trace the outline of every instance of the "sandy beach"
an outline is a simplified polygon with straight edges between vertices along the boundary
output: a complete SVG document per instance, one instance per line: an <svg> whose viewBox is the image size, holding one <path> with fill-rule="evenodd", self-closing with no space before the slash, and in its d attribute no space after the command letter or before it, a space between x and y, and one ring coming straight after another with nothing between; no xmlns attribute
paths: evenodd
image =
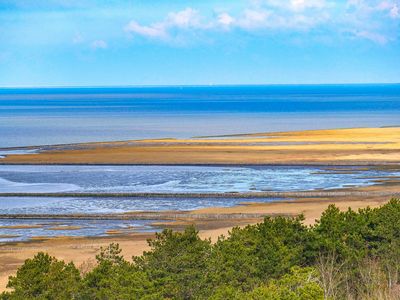
<svg viewBox="0 0 400 300"><path fill-rule="evenodd" d="M400 162L400 127L390 127L386 128L363 128L324 130L318 130L249 134L214 137L203 137L188 139L161 139L63 145L36 147L41 151L36 154L8 155L0 161L4 164L289 164L303 164L370 165L391 164Z"/></svg>

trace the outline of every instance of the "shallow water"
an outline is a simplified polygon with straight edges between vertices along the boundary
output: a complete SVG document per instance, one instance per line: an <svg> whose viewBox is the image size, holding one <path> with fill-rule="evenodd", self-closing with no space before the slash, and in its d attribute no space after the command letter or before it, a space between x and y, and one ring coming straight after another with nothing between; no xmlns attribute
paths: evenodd
<svg viewBox="0 0 400 300"><path fill-rule="evenodd" d="M192 210L209 207L228 207L237 205L248 202L268 202L278 200L278 198L181 198L129 198L121 197L115 198L99 197L101 198L89 197L85 198L73 197L0 197L0 214L99 214L122 213L136 211L163 211L167 210L180 211Z"/></svg>
<svg viewBox="0 0 400 300"><path fill-rule="evenodd" d="M360 186L371 185L377 180L390 176L400 176L400 171L387 171L362 167L347 167L285 166L138 166L54 166L0 165L0 193L10 192L32 193L39 192L82 192L105 193L138 192L187 193L209 193L271 191L298 191L318 189L330 189L353 185ZM209 207L227 207L249 202L266 202L280 199L272 198L175 198L161 197L155 198L99 197L0 197L0 214L25 214L29 215L46 214L102 214L123 213L131 211L161 211L172 210L183 211ZM127 231L153 231L157 229L148 226L152 221L84 220L18 220L0 219L0 242L27 240L35 236L105 236L107 230L121 229ZM65 226L69 225L81 227L75 230L49 230L58 224ZM38 228L1 228L1 226L25 225L46 224Z"/></svg>
<svg viewBox="0 0 400 300"><path fill-rule="evenodd" d="M158 229L149 225L155 221L151 220L66 220L44 219L31 219L27 220L13 219L0 219L0 242L11 242L28 240L34 237L80 236L107 236L107 230L117 230L125 233L138 232L153 232ZM77 227L74 229L68 228L68 226L72 226ZM5 227L15 227L13 228L3 228Z"/></svg>
<svg viewBox="0 0 400 300"><path fill-rule="evenodd" d="M71 192L112 193L132 192L147 193L151 192L162 193L211 193L269 191L296 191L339 188L351 185L364 186L373 184L374 180L390 176L400 176L400 171L386 171L356 167L335 167L335 169L322 167L304 166L255 166L241 167L219 166L87 166L83 165L71 166L51 166L0 165L0 193Z"/></svg>

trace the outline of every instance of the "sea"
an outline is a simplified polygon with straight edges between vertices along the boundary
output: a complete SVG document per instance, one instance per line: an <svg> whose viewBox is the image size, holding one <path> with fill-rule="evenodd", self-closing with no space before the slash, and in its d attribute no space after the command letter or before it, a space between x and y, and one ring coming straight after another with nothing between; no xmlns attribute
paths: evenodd
<svg viewBox="0 0 400 300"><path fill-rule="evenodd" d="M164 87L125 87L111 88L91 87L69 88L0 88L0 148L87 142L127 140L155 138L185 138L201 136L314 129L395 126L400 125L400 84L378 84L373 85L276 85L254 86L186 86Z"/></svg>

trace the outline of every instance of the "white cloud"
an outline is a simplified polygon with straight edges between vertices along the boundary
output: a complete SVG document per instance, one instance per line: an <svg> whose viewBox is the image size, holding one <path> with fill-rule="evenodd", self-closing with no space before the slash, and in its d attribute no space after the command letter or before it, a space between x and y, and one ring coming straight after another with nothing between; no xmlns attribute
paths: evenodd
<svg viewBox="0 0 400 300"><path fill-rule="evenodd" d="M399 6L400 4L398 4L393 1L382 1L376 6L376 10L384 11L388 12L388 14L391 18L395 19L400 18L400 11Z"/></svg>
<svg viewBox="0 0 400 300"><path fill-rule="evenodd" d="M187 8L183 10L182 11L169 13L168 17L165 23L165 27L174 27L187 28L194 27L192 28L200 27L200 18L199 13L195 10L191 8Z"/></svg>
<svg viewBox="0 0 400 300"><path fill-rule="evenodd" d="M250 6L244 9L236 16L227 15L232 19L225 18L230 22L224 27L233 26L249 31L258 30L282 30L305 31L324 23L329 23L331 10L336 5L328 0L290 0L286 1L278 0L254 0ZM218 15L218 22L221 23L221 15Z"/></svg>
<svg viewBox="0 0 400 300"><path fill-rule="evenodd" d="M346 26L345 30L356 32L355 36L366 39L378 44L385 44L396 39L397 39L397 28L400 24L395 21L390 23L389 18L396 20L400 19L399 12L399 0L348 0L345 13L342 18L341 27Z"/></svg>
<svg viewBox="0 0 400 300"><path fill-rule="evenodd" d="M356 35L358 37L364 38L379 44L386 44L388 41L388 39L384 36L378 33L371 32L367 31L359 31L361 32L357 32Z"/></svg>
<svg viewBox="0 0 400 300"><path fill-rule="evenodd" d="M390 10L393 6L393 4L388 1L382 1L377 5L377 9L380 10Z"/></svg>
<svg viewBox="0 0 400 300"><path fill-rule="evenodd" d="M400 14L399 7L396 5L394 5L390 10L389 14L391 18L396 19L400 18Z"/></svg>
<svg viewBox="0 0 400 300"><path fill-rule="evenodd" d="M330 17L325 11L321 11L316 15L310 15L303 12L295 12L291 11L279 12L269 9L258 8L260 9L249 9L244 11L242 16L237 20L236 25L241 28L249 31L256 30L290 30L296 32L305 31L316 27L320 24L328 22Z"/></svg>
<svg viewBox="0 0 400 300"><path fill-rule="evenodd" d="M103 40L96 40L91 43L91 47L94 49L106 49L108 47L107 43Z"/></svg>
<svg viewBox="0 0 400 300"><path fill-rule="evenodd" d="M217 22L222 25L224 26L228 26L228 27L234 23L235 22L235 18L234 18L230 15L227 13L222 13L217 16Z"/></svg>
<svg viewBox="0 0 400 300"><path fill-rule="evenodd" d="M266 21L270 13L266 11L262 10L246 9L243 14L243 16L238 22L241 28L252 29L264 27L266 25Z"/></svg>
<svg viewBox="0 0 400 300"><path fill-rule="evenodd" d="M318 9L322 9L328 6L328 3L324 0L291 0L290 3L292 9L297 10L304 10L309 8Z"/></svg>
<svg viewBox="0 0 400 300"><path fill-rule="evenodd" d="M194 37L203 36L199 33L217 31L224 28L227 32L231 29L240 29L248 33L257 32L263 32L268 33L276 31L297 33L310 31L315 29L316 34L327 36L335 32L339 34L350 32L354 36L372 41L376 43L383 44L393 39L393 23L383 21L389 17L400 20L398 0L347 0L341 3L330 0L250 0L246 6L234 13L226 11L205 15L190 7L176 12L169 12L163 20L150 24L142 24L133 20L125 26L125 31L135 35L167 41L184 41Z"/></svg>
<svg viewBox="0 0 400 300"><path fill-rule="evenodd" d="M187 8L177 12L170 12L167 16L163 21L147 26L139 24L137 21L133 20L128 23L124 28L126 32L146 37L166 39L169 38L169 30L176 28L182 29L206 28L201 22L199 13L195 10L191 8Z"/></svg>
<svg viewBox="0 0 400 300"><path fill-rule="evenodd" d="M161 38L166 36L165 26L162 24L154 24L150 26L145 26L141 25L135 21L130 21L126 27L125 25L125 31L130 32L128 33L136 34L147 37L157 38Z"/></svg>
<svg viewBox="0 0 400 300"><path fill-rule="evenodd" d="M309 9L322 9L327 8L333 6L333 3L329 2L325 0L292 0L288 1L280 0L266 0L262 1L259 1L258 4L262 6L263 4L268 7L274 7L282 10L297 11L301 11Z"/></svg>

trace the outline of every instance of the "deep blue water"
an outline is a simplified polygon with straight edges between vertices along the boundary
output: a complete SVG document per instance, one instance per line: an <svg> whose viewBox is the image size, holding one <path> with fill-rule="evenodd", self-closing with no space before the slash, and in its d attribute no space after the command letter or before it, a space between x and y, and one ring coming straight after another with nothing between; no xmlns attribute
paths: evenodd
<svg viewBox="0 0 400 300"><path fill-rule="evenodd" d="M95 141L171 137L189 137L201 135L214 135L240 133L311 129L374 126L391 126L400 124L400 85L278 85L274 86L184 87L101 88L0 89L0 147L8 147Z"/></svg>

